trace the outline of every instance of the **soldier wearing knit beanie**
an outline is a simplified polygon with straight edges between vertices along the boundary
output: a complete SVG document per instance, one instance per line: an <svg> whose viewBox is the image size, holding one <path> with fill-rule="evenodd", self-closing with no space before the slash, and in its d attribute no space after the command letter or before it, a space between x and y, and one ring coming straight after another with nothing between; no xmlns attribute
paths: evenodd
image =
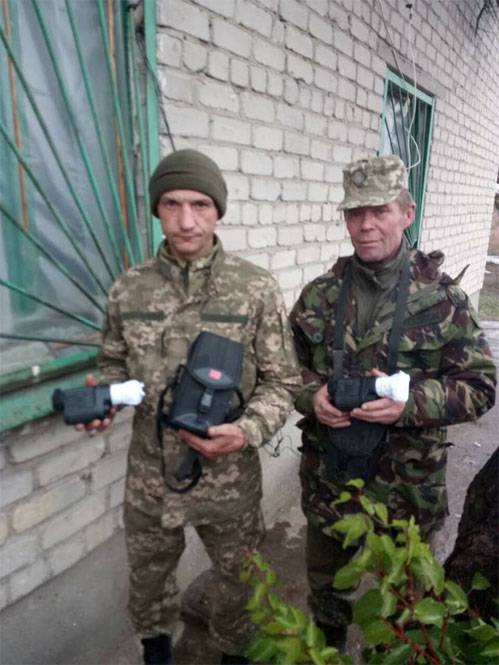
<svg viewBox="0 0 499 665"><path fill-rule="evenodd" d="M203 193L210 197L214 202L219 214L219 218L223 217L226 211L227 195L227 186L219 167L211 158L195 150L189 149L184 149L172 153L161 160L150 178L149 189L152 215L158 216L157 206L162 194L169 191L178 190L191 190Z"/></svg>

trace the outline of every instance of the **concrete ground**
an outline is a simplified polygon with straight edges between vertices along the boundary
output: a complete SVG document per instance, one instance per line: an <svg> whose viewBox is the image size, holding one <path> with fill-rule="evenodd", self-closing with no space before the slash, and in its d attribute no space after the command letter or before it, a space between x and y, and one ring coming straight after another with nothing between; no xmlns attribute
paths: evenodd
<svg viewBox="0 0 499 665"><path fill-rule="evenodd" d="M0 665L140 665L141 659L140 650L126 615L127 567L122 532L110 539L82 561L0 613ZM272 456L277 442L262 451L264 474L264 510L269 533L262 552L272 563L282 582L282 592L287 601L305 608L307 591L304 569L304 519L299 506L298 453L298 433L291 420L284 430L279 456ZM456 445L450 449L448 476L450 515L436 542L437 556L443 561L452 548L467 487L474 476L496 448L499 428L499 403L477 423L455 426L449 429L449 439ZM219 654L212 645L203 625L187 617L176 635L176 658L179 665L206 665L219 662ZM179 585L185 591L200 572L209 568L209 562L194 532L191 532L179 571ZM499 363L499 322L483 323L497 363ZM360 663L360 644L353 629L348 644L348 650L356 662ZM187 600L195 595L196 585L189 587Z"/></svg>

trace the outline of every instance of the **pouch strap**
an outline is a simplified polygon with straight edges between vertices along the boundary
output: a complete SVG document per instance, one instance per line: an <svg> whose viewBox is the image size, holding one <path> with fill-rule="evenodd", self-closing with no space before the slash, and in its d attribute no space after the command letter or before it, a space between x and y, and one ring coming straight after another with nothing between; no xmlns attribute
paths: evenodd
<svg viewBox="0 0 499 665"><path fill-rule="evenodd" d="M387 375L393 374L397 368L397 361L401 335L409 289L410 275L410 266L409 255L404 256L397 292L397 299L389 337L387 360ZM335 334L332 358L332 376L337 379L343 377L344 347L345 315L348 295L352 282L352 264L349 260L344 270L342 283L339 292L335 314Z"/></svg>

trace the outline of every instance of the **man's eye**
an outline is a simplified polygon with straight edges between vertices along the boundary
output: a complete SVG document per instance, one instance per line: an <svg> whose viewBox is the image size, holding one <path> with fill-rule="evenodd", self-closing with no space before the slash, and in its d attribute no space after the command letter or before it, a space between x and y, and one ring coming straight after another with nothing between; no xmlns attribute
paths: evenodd
<svg viewBox="0 0 499 665"><path fill-rule="evenodd" d="M170 200L163 200L162 202L161 200L161 205L168 209L175 209L177 206L177 202Z"/></svg>
<svg viewBox="0 0 499 665"><path fill-rule="evenodd" d="M196 208L201 209L205 209L209 207L209 206L208 202L204 201L198 201L194 204Z"/></svg>

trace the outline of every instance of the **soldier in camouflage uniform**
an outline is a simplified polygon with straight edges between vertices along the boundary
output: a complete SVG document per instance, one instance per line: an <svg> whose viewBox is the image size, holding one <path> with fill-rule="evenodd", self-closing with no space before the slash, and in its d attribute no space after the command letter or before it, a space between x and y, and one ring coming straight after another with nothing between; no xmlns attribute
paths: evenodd
<svg viewBox="0 0 499 665"><path fill-rule="evenodd" d="M444 260L441 252L424 253L409 249L402 233L414 220L415 205L407 189L407 171L396 155L356 161L344 169L344 199L341 205L355 252L353 256L339 258L331 270L305 287L291 314L291 324L304 384L295 406L305 416L298 424L302 430L303 452L301 464L302 504L307 520L307 566L311 595L309 601L315 617L325 630L329 644L342 645L352 615L348 595L335 592L331 586L335 571L350 559L356 548L343 549L329 527L339 517L330 506L343 488L326 466L328 439L355 420L386 425L386 442L366 490L372 497L387 504L395 517L406 518L413 514L427 539L441 524L447 511L445 476L447 451L446 426L478 418L494 404L495 369L487 344L473 308L455 281L438 269ZM346 266L351 263L352 284L347 296L344 320L344 376L381 375L387 368L388 338L393 319L401 266L409 256L409 288L396 366L410 375L409 400L405 403L383 398L363 404L349 413L338 410L329 401L326 382L333 370L332 351L335 338L335 319L338 296ZM340 508L346 512L354 507L344 503Z"/></svg>
<svg viewBox="0 0 499 665"><path fill-rule="evenodd" d="M281 292L270 273L242 259L226 254L214 231L217 220L225 214L227 189L221 172L212 160L195 150L181 150L161 160L150 180L151 209L159 217L166 238L155 257L121 275L109 292L100 366L104 381L117 382L132 378L145 382L145 401L136 408L128 465L125 502L125 521L128 555L131 569L129 608L134 627L143 641L145 662L158 663L172 662L170 637L178 616L178 591L175 579L176 567L185 545L184 528L188 523L196 529L213 563L216 597L211 599L210 631L223 654L222 663L248 663L241 655L251 627L244 610L247 590L238 578L243 553L260 545L264 532L260 503L262 488L258 447L270 439L285 420L301 382ZM165 478L162 472L162 452L155 433L155 414L161 390L172 380L179 365L186 362L188 350L200 331L209 331L242 343L245 350L240 387L244 398L244 411L237 421L210 428L208 441L185 431L164 430L163 439ZM203 473L199 483L188 493L177 493L167 488L177 484L174 474L190 446L201 454ZM171 392L166 396L165 413L171 402Z"/></svg>

